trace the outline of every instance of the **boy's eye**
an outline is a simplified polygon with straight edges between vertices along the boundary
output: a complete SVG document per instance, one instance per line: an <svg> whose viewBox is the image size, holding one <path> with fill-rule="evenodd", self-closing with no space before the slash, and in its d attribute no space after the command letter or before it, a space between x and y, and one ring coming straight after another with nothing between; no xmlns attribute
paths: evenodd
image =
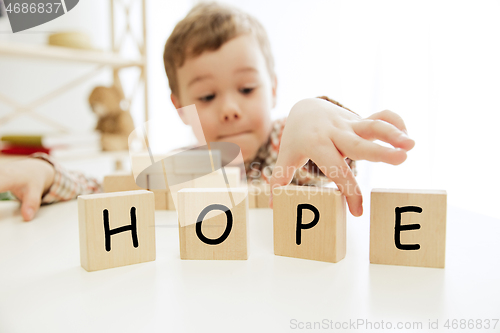
<svg viewBox="0 0 500 333"><path fill-rule="evenodd" d="M244 88L240 89L240 92L244 94L249 94L256 88L251 87L253 88Z"/></svg>
<svg viewBox="0 0 500 333"><path fill-rule="evenodd" d="M207 95L199 98L200 101L204 102L208 102L214 99L215 98L215 94L210 94L212 95Z"/></svg>

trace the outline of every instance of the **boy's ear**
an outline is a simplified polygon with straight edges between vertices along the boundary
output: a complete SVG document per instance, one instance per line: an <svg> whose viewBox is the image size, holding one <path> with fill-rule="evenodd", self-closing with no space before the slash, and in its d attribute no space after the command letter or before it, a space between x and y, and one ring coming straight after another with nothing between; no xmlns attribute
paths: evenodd
<svg viewBox="0 0 500 333"><path fill-rule="evenodd" d="M272 86L272 107L274 108L276 106L277 98L277 77L275 74L273 79Z"/></svg>
<svg viewBox="0 0 500 333"><path fill-rule="evenodd" d="M182 109L182 106L178 97L172 93L171 94L171 100L178 113L179 116L185 125L189 125L188 121L185 114Z"/></svg>

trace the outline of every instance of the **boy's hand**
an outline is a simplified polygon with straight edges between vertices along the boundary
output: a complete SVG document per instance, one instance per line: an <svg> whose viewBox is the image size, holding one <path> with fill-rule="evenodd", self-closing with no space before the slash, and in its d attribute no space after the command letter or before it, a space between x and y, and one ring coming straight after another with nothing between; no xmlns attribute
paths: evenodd
<svg viewBox="0 0 500 333"><path fill-rule="evenodd" d="M279 155L270 181L271 191L271 199L270 204L272 208L272 189L278 186L289 185L297 169L302 167L310 158L329 179L336 183L340 191L345 195L351 213L355 216L361 216L363 211L362 204L362 196L353 174L345 160L348 156L353 160L366 160L376 162L383 162L395 165L400 164L406 160L406 152L414 147L415 142L407 136L406 128L401 117L390 111L384 111L376 113L365 119L347 110L325 100L316 98L309 98L301 101L294 105L287 119L281 141ZM391 144L394 148L387 148L372 142L377 139Z"/></svg>
<svg viewBox="0 0 500 333"><path fill-rule="evenodd" d="M43 194L48 191L54 180L55 170L51 164L42 160L34 158L30 158L3 164L0 165L0 192L9 191L21 201L21 213L25 221L31 221L38 210L40 206Z"/></svg>

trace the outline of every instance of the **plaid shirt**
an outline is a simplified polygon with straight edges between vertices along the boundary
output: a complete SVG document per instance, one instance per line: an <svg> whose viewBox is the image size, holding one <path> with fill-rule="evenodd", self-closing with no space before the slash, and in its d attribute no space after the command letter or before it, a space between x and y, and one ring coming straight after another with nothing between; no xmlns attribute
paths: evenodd
<svg viewBox="0 0 500 333"><path fill-rule="evenodd" d="M64 168L50 156L44 153L36 153L31 155L31 157L42 159L52 164L55 170L54 182L53 183L46 194L42 198L42 204L48 204L60 201L70 200L76 198L78 195L96 193L102 192L102 187L96 179L87 177L81 173L67 170Z"/></svg>
<svg viewBox="0 0 500 333"><path fill-rule="evenodd" d="M81 173L64 169L61 165L48 155L43 153L38 153L31 155L31 157L43 159L53 165L55 169L55 175L54 182L47 193L42 197L42 203L46 204L61 201L75 199L78 195L102 192L102 188L96 179L87 177ZM282 135L285 125L286 117L273 122L272 130L268 142L261 147L253 161L245 164L247 175L247 181L254 183L260 183L264 182L269 183L273 169L277 160ZM309 161L295 173L292 183L298 185L315 185L319 186L330 182L313 162ZM354 173L356 175L355 162L347 158L346 160Z"/></svg>
<svg viewBox="0 0 500 333"><path fill-rule="evenodd" d="M252 183L260 183L264 182L269 183L278 156L281 139L285 127L286 117L273 122L271 134L268 142L259 149L255 159L251 162L245 164L247 175L247 180ZM309 160L305 165L297 170L290 184L300 185L317 186L321 186L327 183L331 182L319 169L313 161ZM346 160L355 175L356 175L355 161L348 158Z"/></svg>

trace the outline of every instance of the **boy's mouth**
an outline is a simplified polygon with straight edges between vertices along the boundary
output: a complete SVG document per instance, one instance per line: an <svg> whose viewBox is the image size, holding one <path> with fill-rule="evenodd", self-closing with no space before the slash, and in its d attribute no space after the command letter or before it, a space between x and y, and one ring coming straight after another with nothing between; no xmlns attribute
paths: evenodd
<svg viewBox="0 0 500 333"><path fill-rule="evenodd" d="M237 133L221 135L217 136L217 140L229 139L233 139L238 137L242 135L251 133L251 131L249 130L247 131L237 132Z"/></svg>

